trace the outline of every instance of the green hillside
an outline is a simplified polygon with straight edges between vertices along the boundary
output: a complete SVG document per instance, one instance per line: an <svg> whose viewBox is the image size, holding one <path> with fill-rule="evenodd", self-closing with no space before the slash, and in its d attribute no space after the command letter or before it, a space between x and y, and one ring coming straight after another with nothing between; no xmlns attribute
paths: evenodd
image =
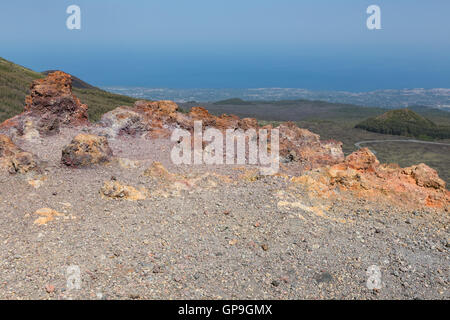
<svg viewBox="0 0 450 320"><path fill-rule="evenodd" d="M0 58L0 122L20 113L23 111L25 98L28 93L32 81L44 77L44 74L36 72L15 64L4 59ZM130 97L110 93L86 84L76 77L74 84L73 92L81 101L89 106L89 116L92 121L98 121L102 114L122 105L131 105L137 100Z"/></svg>
<svg viewBox="0 0 450 320"><path fill-rule="evenodd" d="M379 133L414 137L422 139L445 139L450 138L450 126L437 125L432 121L424 117L409 109L398 109L389 111L377 117L366 119L355 126L357 128Z"/></svg>
<svg viewBox="0 0 450 320"><path fill-rule="evenodd" d="M233 98L229 99L215 102L214 104L217 105L252 105L253 103L249 101L245 101L239 98Z"/></svg>

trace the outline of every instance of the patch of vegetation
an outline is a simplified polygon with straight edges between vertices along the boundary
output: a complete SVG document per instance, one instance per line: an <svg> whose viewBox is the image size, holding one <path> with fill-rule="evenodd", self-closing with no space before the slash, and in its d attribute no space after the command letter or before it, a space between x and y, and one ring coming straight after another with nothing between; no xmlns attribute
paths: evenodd
<svg viewBox="0 0 450 320"><path fill-rule="evenodd" d="M219 105L250 105L254 104L252 102L243 100L239 98L231 98L233 99L229 99L215 102L214 104Z"/></svg>
<svg viewBox="0 0 450 320"><path fill-rule="evenodd" d="M112 110L120 106L132 106L138 99L126 96L110 93L103 90L97 89L80 89L74 88L73 91L76 96L84 103L88 105L88 112L90 121L94 122L99 120L103 114Z"/></svg>
<svg viewBox="0 0 450 320"><path fill-rule="evenodd" d="M4 59L0 58L0 122L12 117L22 112L25 102L25 98L29 93L30 86L33 80L45 77L45 75L31 70L8 61ZM110 93L92 86L76 78L74 82L73 93L84 103L88 105L89 109L89 116L91 121L95 121L99 120L102 114L112 110L119 106L126 105L132 106L137 99L121 95Z"/></svg>
<svg viewBox="0 0 450 320"><path fill-rule="evenodd" d="M44 77L43 75L0 58L0 122L20 113L23 109L25 98L28 93L32 81Z"/></svg>
<svg viewBox="0 0 450 320"><path fill-rule="evenodd" d="M415 137L427 140L432 139L446 139L450 138L450 126L439 126L430 120L409 109L398 109L389 111L375 118L370 118L359 123L354 127L377 133Z"/></svg>

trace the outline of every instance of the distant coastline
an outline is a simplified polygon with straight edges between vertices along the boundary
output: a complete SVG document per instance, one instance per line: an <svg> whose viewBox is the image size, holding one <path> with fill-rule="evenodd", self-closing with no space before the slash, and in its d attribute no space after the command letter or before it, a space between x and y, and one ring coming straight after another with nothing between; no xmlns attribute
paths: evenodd
<svg viewBox="0 0 450 320"><path fill-rule="evenodd" d="M134 87L102 87L102 89L115 93L142 99L164 100L165 99L183 103L191 101L202 102L213 102L230 99L237 98L247 101L271 101L304 99L311 100L318 100L336 103L346 103L364 106L390 108L401 108L411 106L426 106L440 109L450 111L450 89L445 88L427 89L406 89L398 90L394 89L365 92L323 91L316 91L298 88L259 88L237 89L206 89L208 88L188 89L154 88Z"/></svg>

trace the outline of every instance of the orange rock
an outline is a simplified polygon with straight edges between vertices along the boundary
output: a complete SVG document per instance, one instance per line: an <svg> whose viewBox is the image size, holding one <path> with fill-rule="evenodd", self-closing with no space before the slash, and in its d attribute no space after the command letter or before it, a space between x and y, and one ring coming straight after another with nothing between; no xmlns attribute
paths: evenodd
<svg viewBox="0 0 450 320"><path fill-rule="evenodd" d="M354 196L374 200L384 200L396 205L405 206L413 208L429 207L438 208L448 208L450 203L450 192L446 190L445 182L440 178L435 170L423 164L401 169L398 165L390 165L380 164L375 155L369 149L365 148L353 153L346 158L344 162L331 166L324 167L314 171L308 172L303 176L291 178L291 182L295 184L301 184L307 187L311 195L330 198L335 197L345 198L346 195Z"/></svg>
<svg viewBox="0 0 450 320"><path fill-rule="evenodd" d="M368 171L375 172L377 168L380 164L378 160L374 154L367 148L362 148L346 157L345 162L346 165L351 168L360 171Z"/></svg>
<svg viewBox="0 0 450 320"><path fill-rule="evenodd" d="M287 122L282 124L278 127L280 135L280 156L283 157L285 162L292 162L292 161L301 163L305 169L311 169L327 165L335 164L344 161L344 155L342 149L342 143L333 140L325 141L321 141L319 135L313 133L308 130L299 128L292 122Z"/></svg>
<svg viewBox="0 0 450 320"><path fill-rule="evenodd" d="M45 225L49 222L53 221L55 218L56 217L62 216L64 215L52 209L48 208L43 208L38 210L33 214L41 216L35 220L34 223L34 224L41 225Z"/></svg>
<svg viewBox="0 0 450 320"><path fill-rule="evenodd" d="M446 183L441 179L440 179L436 171L433 169L422 163L421 164L403 169L401 173L412 177L415 181L418 186L422 187L438 189L445 189Z"/></svg>
<svg viewBox="0 0 450 320"><path fill-rule="evenodd" d="M177 180L178 178L175 174L171 173L159 162L153 162L151 166L147 169L144 172L144 176L153 177L161 181L168 182L173 182Z"/></svg>
<svg viewBox="0 0 450 320"><path fill-rule="evenodd" d="M101 195L108 198L115 199L122 199L131 201L144 200L147 198L147 191L145 188L141 188L141 190L137 190L137 189L131 186L124 185L117 181L106 181L100 191Z"/></svg>

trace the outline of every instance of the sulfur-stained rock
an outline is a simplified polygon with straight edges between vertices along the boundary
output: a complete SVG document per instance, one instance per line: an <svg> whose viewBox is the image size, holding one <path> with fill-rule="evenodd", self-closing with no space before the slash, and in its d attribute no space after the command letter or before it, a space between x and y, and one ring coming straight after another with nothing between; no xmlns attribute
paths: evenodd
<svg viewBox="0 0 450 320"><path fill-rule="evenodd" d="M41 225L46 225L47 223L52 221L57 217L63 216L63 214L58 212L55 210L48 208L43 208L38 210L33 214L40 216L34 222L34 224Z"/></svg>
<svg viewBox="0 0 450 320"><path fill-rule="evenodd" d="M140 191L135 188L130 186L124 185L117 181L106 181L100 191L101 195L108 198L115 199L122 199L132 201L143 200L147 198L146 193L147 195L147 191L143 187Z"/></svg>
<svg viewBox="0 0 450 320"><path fill-rule="evenodd" d="M113 154L106 138L90 134L78 134L69 145L65 146L62 152L62 156L61 161L64 165L74 167L82 167L109 162Z"/></svg>
<svg viewBox="0 0 450 320"><path fill-rule="evenodd" d="M143 175L149 177L151 177L163 182L173 182L180 178L181 177L178 177L174 174L169 172L160 162L153 162L149 168L144 171Z"/></svg>
<svg viewBox="0 0 450 320"><path fill-rule="evenodd" d="M37 168L37 164L36 159L34 155L28 152L23 151L23 150L16 146L8 136L0 134L0 168L7 171L12 174L17 173L25 173L29 171Z"/></svg>

